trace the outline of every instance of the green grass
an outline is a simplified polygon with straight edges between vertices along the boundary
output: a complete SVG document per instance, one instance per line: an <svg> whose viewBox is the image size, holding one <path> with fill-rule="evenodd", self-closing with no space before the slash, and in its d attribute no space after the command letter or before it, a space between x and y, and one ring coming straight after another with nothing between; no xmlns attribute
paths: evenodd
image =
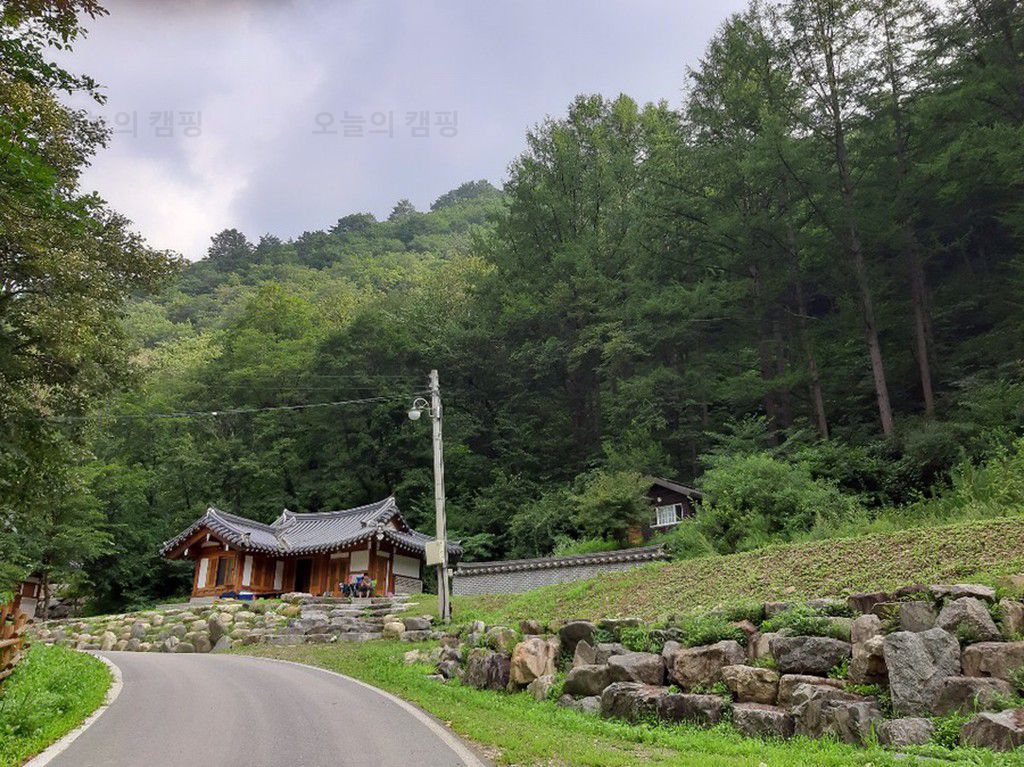
<svg viewBox="0 0 1024 767"><path fill-rule="evenodd" d="M111 674L105 664L91 656L62 647L50 647L37 644L32 646L16 670L0 687L0 767L18 765L82 723L103 701L111 682Z"/></svg>
<svg viewBox="0 0 1024 767"><path fill-rule="evenodd" d="M589 580L541 588L521 594L454 598L454 621L476 620L514 625L523 617L544 620L579 617L633 616L651 620L749 600L784 601L824 597L842 597L855 592L896 588L917 582L933 583L971 580L991 583L996 576L1024 572L1024 519L1017 517L911 529L852 538L773 546L729 556L711 556L677 562L654 564ZM424 595L419 603L424 611L436 610L434 598Z"/></svg>
<svg viewBox="0 0 1024 767"><path fill-rule="evenodd" d="M412 648L429 646L395 642L372 642L363 644L312 645L288 647L254 646L244 648L247 654L284 659L319 666L354 677L406 699L440 719L460 735L478 745L496 764L545 767L631 767L635 765L686 767L822 767L849 765L883 767L910 766L926 762L900 757L877 748L858 749L827 740L794 739L786 742L753 740L742 737L726 723L707 730L684 725L630 725L560 708L550 701L536 702L525 693L511 694L477 690L454 683L444 684L425 678L431 669L425 665L404 666L401 655ZM1000 755L973 750L951 751L934 747L920 751L938 758L930 764L1018 767L1024 764L1024 754Z"/></svg>

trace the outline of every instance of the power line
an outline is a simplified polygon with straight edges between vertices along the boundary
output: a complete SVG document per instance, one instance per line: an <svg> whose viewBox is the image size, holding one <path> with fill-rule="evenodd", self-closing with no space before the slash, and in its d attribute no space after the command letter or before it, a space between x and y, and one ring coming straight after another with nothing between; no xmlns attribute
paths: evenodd
<svg viewBox="0 0 1024 767"><path fill-rule="evenodd" d="M105 416L118 420L124 419L133 420L149 420L200 417L218 417L230 415L253 414L282 411L296 411L315 408L332 407L380 402L401 399L429 393L429 391L417 391L399 395L380 396L327 402L249 408L241 407L202 411L175 411L164 413L121 413L99 414L84 416L57 416L47 419L55 421L80 421L101 419Z"/></svg>

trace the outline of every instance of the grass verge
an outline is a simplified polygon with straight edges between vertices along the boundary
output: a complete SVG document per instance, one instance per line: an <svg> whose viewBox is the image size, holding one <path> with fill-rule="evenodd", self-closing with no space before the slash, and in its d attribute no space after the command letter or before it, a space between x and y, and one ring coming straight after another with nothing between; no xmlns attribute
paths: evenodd
<svg viewBox="0 0 1024 767"><path fill-rule="evenodd" d="M742 737L727 724L706 730L684 725L626 724L560 708L550 701L536 702L525 693L510 694L481 691L455 683L443 684L425 678L430 669L423 664L404 666L401 655L413 647L430 647L398 642L370 642L361 644L312 645L285 647L258 645L244 648L246 654L296 661L346 674L388 691L415 704L440 719L461 736L479 745L498 764L543 767L631 767L638 764L668 767L826 767L851 765L881 767L921 765L919 760L888 753L879 748L858 749L828 740L759 741ZM952 751L932 748L930 764L983 765L991 767L1024 766L1024 754L999 755L978 751Z"/></svg>
<svg viewBox="0 0 1024 767"><path fill-rule="evenodd" d="M26 657L0 688L0 767L14 767L39 752L82 723L103 701L112 681L111 673L105 664L91 656L62 647L36 644L29 649Z"/></svg>
<svg viewBox="0 0 1024 767"><path fill-rule="evenodd" d="M459 623L475 619L515 626L520 619L591 618L628 615L652 620L748 600L779 601L846 595L850 593L895 588L917 582L931 583L972 581L990 582L999 575L1024 572L1024 519L1018 517L903 530L893 533L775 546L728 556L711 556L677 562L653 564L584 581L545 587L521 594L454 598L455 620ZM436 597L423 596L419 602L425 612L435 610Z"/></svg>

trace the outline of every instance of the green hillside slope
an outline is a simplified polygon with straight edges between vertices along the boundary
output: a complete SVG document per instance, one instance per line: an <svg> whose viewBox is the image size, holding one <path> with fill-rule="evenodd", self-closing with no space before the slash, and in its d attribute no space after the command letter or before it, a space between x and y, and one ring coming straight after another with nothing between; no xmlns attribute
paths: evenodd
<svg viewBox="0 0 1024 767"><path fill-rule="evenodd" d="M1024 571L1024 519L1014 518L966 523L794 545L783 545L727 556L714 556L678 562L652 565L575 583L546 587L522 594L456 598L456 621L480 618L490 622L515 622L523 618L549 619L578 617L633 616L652 619L745 600L784 601L894 588L917 582L931 583L969 580L992 581L996 576Z"/></svg>

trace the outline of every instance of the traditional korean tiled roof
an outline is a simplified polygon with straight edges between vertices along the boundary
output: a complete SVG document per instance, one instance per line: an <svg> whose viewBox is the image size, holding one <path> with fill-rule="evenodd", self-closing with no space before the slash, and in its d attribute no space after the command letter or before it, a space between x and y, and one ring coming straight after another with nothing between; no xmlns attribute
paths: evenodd
<svg viewBox="0 0 1024 767"><path fill-rule="evenodd" d="M285 509L273 523L267 524L210 507L205 514L179 534L162 545L160 554L167 554L199 530L206 528L231 547L244 551L280 555L298 555L329 552L368 540L375 535L413 553L422 554L431 537L411 529L402 517L393 496L380 501L345 510L310 513L298 513ZM456 542L449 542L449 556L456 560L463 550Z"/></svg>
<svg viewBox="0 0 1024 767"><path fill-rule="evenodd" d="M665 560L670 558L662 545L655 545L646 547L568 556L486 562L463 562L458 565L457 574L470 576L481 574L579 566L623 562L639 562Z"/></svg>

